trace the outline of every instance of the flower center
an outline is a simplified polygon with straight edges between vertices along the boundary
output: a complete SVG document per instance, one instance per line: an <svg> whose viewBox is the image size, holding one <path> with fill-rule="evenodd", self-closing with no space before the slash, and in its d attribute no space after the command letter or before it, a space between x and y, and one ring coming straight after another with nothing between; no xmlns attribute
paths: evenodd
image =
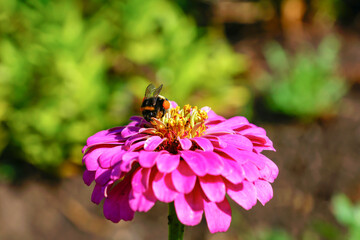
<svg viewBox="0 0 360 240"><path fill-rule="evenodd" d="M205 111L189 105L185 105L181 110L179 106L168 110L161 119L153 119L152 123L154 128L157 130L155 134L167 139L171 142L175 141L179 138L191 138L198 137L204 134L205 129L206 131L205 121L208 117Z"/></svg>

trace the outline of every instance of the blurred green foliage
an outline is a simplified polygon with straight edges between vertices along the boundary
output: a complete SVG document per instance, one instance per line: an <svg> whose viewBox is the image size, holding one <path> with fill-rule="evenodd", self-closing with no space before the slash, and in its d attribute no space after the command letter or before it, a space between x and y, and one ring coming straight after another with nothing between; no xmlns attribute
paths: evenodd
<svg viewBox="0 0 360 240"><path fill-rule="evenodd" d="M320 116L333 114L340 100L347 91L345 81L341 76L337 74L338 54L340 45L338 40L333 36L329 36L324 39L318 47L317 51L310 47L298 50L294 56L290 56L279 44L274 42L268 45L265 50L265 56L271 72L264 80L261 87L264 92L267 105L273 111L300 118L315 118Z"/></svg>
<svg viewBox="0 0 360 240"><path fill-rule="evenodd" d="M242 237L247 240L291 240L293 239L289 233L288 233L284 230L278 229L274 229L267 228L263 229L257 229L246 236L244 238L242 233L241 236Z"/></svg>
<svg viewBox="0 0 360 240"><path fill-rule="evenodd" d="M125 123L132 114L139 114L138 108L149 80L165 84L163 95L182 104L188 103L213 104L223 101L225 106L233 104L238 108L246 103L247 89L240 87L234 87L234 76L242 72L246 68L244 58L234 52L224 40L222 35L211 29L199 29L191 18L186 15L170 1L163 0L91 1L50 1L44 0L24 1L2 0L0 4L0 149L1 157L7 164L0 164L1 172L8 172L12 177L13 171L8 163L14 158L24 160L43 170L53 170L66 161L80 163L82 147L89 136L100 130Z"/></svg>
<svg viewBox="0 0 360 240"><path fill-rule="evenodd" d="M332 202L334 214L339 223L345 226L348 230L348 231L347 235L342 237L341 239L353 240L357 240L360 239L360 202L353 204L345 195L341 194L334 197Z"/></svg>

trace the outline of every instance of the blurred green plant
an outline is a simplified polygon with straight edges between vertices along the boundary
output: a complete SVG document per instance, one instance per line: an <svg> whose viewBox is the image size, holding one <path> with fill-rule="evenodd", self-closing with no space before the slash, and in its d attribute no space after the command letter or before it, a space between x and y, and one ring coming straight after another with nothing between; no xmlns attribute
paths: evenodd
<svg viewBox="0 0 360 240"><path fill-rule="evenodd" d="M324 20L331 23L335 23L335 22L338 18L344 14L346 14L346 10L345 6L344 1L338 0L313 0L312 2L311 0L311 5L315 12L314 18L319 20L324 21Z"/></svg>
<svg viewBox="0 0 360 240"><path fill-rule="evenodd" d="M344 194L340 194L340 195L335 196L332 201L332 205L334 214L338 222L343 225L348 229L348 234L341 239L353 240L357 240L360 239L360 202L353 204Z"/></svg>
<svg viewBox="0 0 360 240"><path fill-rule="evenodd" d="M293 239L290 234L285 231L286 230L278 229L272 229L268 228L270 229L257 229L246 236L245 237L241 236L245 239L248 240L291 240Z"/></svg>
<svg viewBox="0 0 360 240"><path fill-rule="evenodd" d="M13 177L13 172L9 167L14 158L18 158L46 171L56 171L65 161L80 164L81 148L87 137L100 130L121 124L137 111L149 80L164 83L164 95L183 104L190 96L195 95L192 101L201 104L207 100L209 104L224 101L222 105L224 109L234 104L237 109L246 103L247 89L240 86L234 87L234 76L245 70L245 61L242 56L235 54L220 34L212 30L200 31L192 20L182 12L172 2L164 0L90 1L49 1L45 0L23 1L2 0L0 6L0 158L6 162L0 169Z"/></svg>
<svg viewBox="0 0 360 240"><path fill-rule="evenodd" d="M338 40L333 36L327 36L320 44L317 50L309 47L298 50L294 56L290 56L279 44L274 42L268 45L265 50L265 56L271 71L261 82L262 91L264 92L267 105L272 111L304 119L311 119L326 115L333 115L340 100L348 90L344 79L337 74L338 54L340 45Z"/></svg>

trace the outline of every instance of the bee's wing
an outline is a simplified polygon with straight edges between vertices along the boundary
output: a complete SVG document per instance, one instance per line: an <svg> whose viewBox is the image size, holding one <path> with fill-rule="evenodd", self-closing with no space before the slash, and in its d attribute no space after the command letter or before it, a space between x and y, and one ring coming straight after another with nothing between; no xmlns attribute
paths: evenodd
<svg viewBox="0 0 360 240"><path fill-rule="evenodd" d="M154 95L152 96L157 97L159 95L161 90L163 86L163 84L161 84L156 90L155 88Z"/></svg>
<svg viewBox="0 0 360 240"><path fill-rule="evenodd" d="M154 85L153 84L149 84L147 88L146 89L145 93L145 97L148 98L152 97L156 89Z"/></svg>

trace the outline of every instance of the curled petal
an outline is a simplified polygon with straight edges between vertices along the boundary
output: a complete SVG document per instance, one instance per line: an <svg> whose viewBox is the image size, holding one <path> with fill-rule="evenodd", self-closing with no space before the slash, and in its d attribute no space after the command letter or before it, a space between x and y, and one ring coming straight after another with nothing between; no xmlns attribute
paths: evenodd
<svg viewBox="0 0 360 240"><path fill-rule="evenodd" d="M130 126L128 126L124 128L121 132L121 136L124 138L128 138L135 135L139 133L139 131L140 127Z"/></svg>
<svg viewBox="0 0 360 240"><path fill-rule="evenodd" d="M273 196L273 190L271 186L267 181L262 180L258 180L254 182L257 194L257 199L262 203L260 204L265 205Z"/></svg>
<svg viewBox="0 0 360 240"><path fill-rule="evenodd" d="M139 152L128 152L123 155L122 160L120 163L120 170L125 172L129 172L131 169L133 162L137 161L139 157Z"/></svg>
<svg viewBox="0 0 360 240"><path fill-rule="evenodd" d="M149 184L151 169L147 168L140 168L142 169L138 169L134 174L131 181L132 185L132 189L136 192L144 192L149 188Z"/></svg>
<svg viewBox="0 0 360 240"><path fill-rule="evenodd" d="M222 148L215 148L215 151L220 154L225 154L235 160L240 163L244 163L248 161L246 157L243 157L243 152L245 152L238 149L237 148L230 145L226 146L228 147Z"/></svg>
<svg viewBox="0 0 360 240"><path fill-rule="evenodd" d="M139 123L145 120L144 119L142 116L131 116L130 119L132 121L134 121Z"/></svg>
<svg viewBox="0 0 360 240"><path fill-rule="evenodd" d="M174 202L174 204L177 216L180 222L186 225L190 226L194 226L200 223L201 219L202 219L203 209L203 200L201 194L199 190L195 188L191 193L185 195L183 194L178 194Z"/></svg>
<svg viewBox="0 0 360 240"><path fill-rule="evenodd" d="M160 152L142 151L141 151L139 155L139 163L142 167L146 168L150 168L154 166L156 164L156 160L160 153Z"/></svg>
<svg viewBox="0 0 360 240"><path fill-rule="evenodd" d="M100 166L103 168L109 168L112 166L111 163L114 162L116 163L122 159L122 155L126 152L121 149L124 147L120 146L114 146L116 147L109 148L105 151L102 152L98 159L99 166ZM114 160L112 159L115 158Z"/></svg>
<svg viewBox="0 0 360 240"><path fill-rule="evenodd" d="M136 151L143 148L145 143L145 141L141 141L134 143L126 150L129 152Z"/></svg>
<svg viewBox="0 0 360 240"><path fill-rule="evenodd" d="M190 151L181 151L181 156L195 173L199 176L204 176L207 172L207 168L206 159L203 158L202 155L196 152Z"/></svg>
<svg viewBox="0 0 360 240"><path fill-rule="evenodd" d="M195 185L196 180L196 176L194 173L188 166L184 161L180 161L179 165L171 174L173 184L176 190L181 193L186 193L184 194L190 193L193 189Z"/></svg>
<svg viewBox="0 0 360 240"><path fill-rule="evenodd" d="M168 203L174 201L174 200L178 194L173 184L171 179L171 175L158 172L155 176L155 177L152 183L152 187L155 195L158 200Z"/></svg>
<svg viewBox="0 0 360 240"><path fill-rule="evenodd" d="M145 141L144 148L145 150L150 151L154 151L165 139L166 138L162 138L158 136L154 136L149 138Z"/></svg>
<svg viewBox="0 0 360 240"><path fill-rule="evenodd" d="M175 154L170 154L166 152L164 153L163 153L158 156L156 161L157 167L160 172L169 173L173 171L178 167L180 160L180 155Z"/></svg>
<svg viewBox="0 0 360 240"><path fill-rule="evenodd" d="M223 232L227 231L230 226L231 220L231 208L229 203L226 198L223 201L218 203L206 200L204 200L204 207L205 215L208 227L210 232L213 233L219 232Z"/></svg>
<svg viewBox="0 0 360 240"><path fill-rule="evenodd" d="M218 175L222 173L224 168L224 166L223 159L217 154L213 152L211 152L195 151L198 153L203 156L203 157L206 161L207 171L208 174L213 175Z"/></svg>
<svg viewBox="0 0 360 240"><path fill-rule="evenodd" d="M85 170L83 174L83 180L86 185L90 186L93 181L94 181L95 177L95 173L96 172L92 171Z"/></svg>
<svg viewBox="0 0 360 240"><path fill-rule="evenodd" d="M97 145L104 144L118 144L119 142L124 140L121 136L121 131L126 127L117 127L110 129L101 131L95 134L87 139L87 143L84 147L82 151L84 154L87 149Z"/></svg>
<svg viewBox="0 0 360 240"><path fill-rule="evenodd" d="M264 172L262 169L261 172L262 175L267 181L272 182L277 178L279 171L279 170L276 164L265 156L261 154L259 154L261 158L264 162L266 166Z"/></svg>
<svg viewBox="0 0 360 240"><path fill-rule="evenodd" d="M128 221L133 219L134 215L134 211L130 208L129 201L129 195L131 188L131 182L130 184L131 175L128 175L125 179L117 184L108 191L107 197L104 202L103 208L104 216L108 219L116 223L122 220Z"/></svg>
<svg viewBox="0 0 360 240"><path fill-rule="evenodd" d="M148 188L145 192L136 192L132 190L130 193L129 198L129 204L131 208L133 211L146 212L150 210L154 205L157 200L153 192L152 188Z"/></svg>
<svg viewBox="0 0 360 240"><path fill-rule="evenodd" d="M223 201L225 197L226 189L225 184L220 176L215 176L207 175L203 177L199 177L200 183L200 185L203 191L209 200L213 202L219 202Z"/></svg>
<svg viewBox="0 0 360 240"><path fill-rule="evenodd" d="M187 138L182 138L184 139L179 138L178 139L183 150L188 150L192 147L192 143L191 140L190 140Z"/></svg>
<svg viewBox="0 0 360 240"><path fill-rule="evenodd" d="M227 134L218 137L219 141L222 141L229 145L231 145L239 149L242 149L248 151L252 151L253 147L253 145L251 141L247 138L241 135L235 134Z"/></svg>
<svg viewBox="0 0 360 240"><path fill-rule="evenodd" d="M104 169L100 168L96 171L95 176L95 181L96 183L104 186L110 179L110 175L112 170L110 169Z"/></svg>
<svg viewBox="0 0 360 240"><path fill-rule="evenodd" d="M245 117L237 116L224 121L212 127L211 127L206 131L208 134L213 133L223 132L226 129L231 130L239 128L250 123L248 121ZM230 131L228 132L232 132L234 131Z"/></svg>
<svg viewBox="0 0 360 240"><path fill-rule="evenodd" d="M83 158L83 162L88 170L90 171L94 171L98 169L99 167L98 160L99 156L108 148L98 148L94 149L91 149L87 152L85 154Z"/></svg>
<svg viewBox="0 0 360 240"><path fill-rule="evenodd" d="M252 163L250 162L248 162L242 165L242 166L245 172L245 178L251 182L256 181L261 176L260 173L259 169Z"/></svg>
<svg viewBox="0 0 360 240"><path fill-rule="evenodd" d="M245 176L245 172L241 165L235 161L226 159L225 161L224 159L224 171L221 173L223 177L224 177L229 181L235 184L241 183L243 180Z"/></svg>
<svg viewBox="0 0 360 240"><path fill-rule="evenodd" d="M104 189L105 189L102 185L98 184L96 184L92 193L91 200L94 203L98 205L103 200L105 196L104 195Z"/></svg>
<svg viewBox="0 0 360 240"><path fill-rule="evenodd" d="M128 171L123 171L121 170L121 166L122 165L118 164L114 166L111 171L110 178L111 180L115 181L122 178Z"/></svg>
<svg viewBox="0 0 360 240"><path fill-rule="evenodd" d="M240 131L241 134L243 135L250 136L254 136L261 137L266 136L266 132L264 128L258 127L252 124L250 124L251 127Z"/></svg>
<svg viewBox="0 0 360 240"><path fill-rule="evenodd" d="M206 138L198 137L191 139L200 146L204 151L208 151L212 152L214 148L210 140Z"/></svg>
<svg viewBox="0 0 360 240"><path fill-rule="evenodd" d="M141 140L143 140L149 138L149 135L145 134L139 134L135 135L127 139L124 144L126 148L129 148L132 144Z"/></svg>
<svg viewBox="0 0 360 240"><path fill-rule="evenodd" d="M227 194L237 203L245 209L248 210L250 209L256 204L257 200L256 190L255 186L251 183L247 181L243 181L243 182L239 184L235 184L229 183L227 185Z"/></svg>

